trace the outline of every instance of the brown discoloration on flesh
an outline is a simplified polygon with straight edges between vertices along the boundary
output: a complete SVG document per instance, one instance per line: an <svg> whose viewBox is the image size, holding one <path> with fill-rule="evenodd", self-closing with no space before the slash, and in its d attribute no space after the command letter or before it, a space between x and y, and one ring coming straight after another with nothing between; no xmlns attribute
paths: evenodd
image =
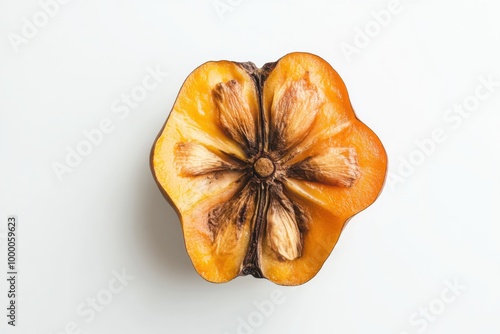
<svg viewBox="0 0 500 334"><path fill-rule="evenodd" d="M255 201L254 197L255 189L246 185L228 201L219 205L209 212L207 223L209 228L212 233L212 238L218 254L230 253L237 243L240 238L245 223L250 223L255 210Z"/></svg>

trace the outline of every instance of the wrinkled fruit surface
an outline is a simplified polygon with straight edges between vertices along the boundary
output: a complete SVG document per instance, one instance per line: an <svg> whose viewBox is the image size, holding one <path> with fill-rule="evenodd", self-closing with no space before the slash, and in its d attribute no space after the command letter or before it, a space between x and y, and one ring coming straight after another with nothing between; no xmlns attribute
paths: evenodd
<svg viewBox="0 0 500 334"><path fill-rule="evenodd" d="M169 117L153 146L151 157L152 172L161 190L177 211L181 221L187 251L198 273L210 282L226 282L240 275L249 275L266 278L280 285L299 285L311 279L319 270L333 249L348 219L371 204L379 194L385 179L387 160L383 146L377 136L354 115L343 80L329 64L317 56L306 53L291 53L258 69L254 64L225 61L207 62L193 71L183 84Z"/></svg>

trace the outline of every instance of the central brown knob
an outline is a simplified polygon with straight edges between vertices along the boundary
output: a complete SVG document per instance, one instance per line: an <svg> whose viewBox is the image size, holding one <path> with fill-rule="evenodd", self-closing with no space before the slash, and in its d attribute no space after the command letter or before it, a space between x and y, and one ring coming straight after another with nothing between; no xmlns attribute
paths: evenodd
<svg viewBox="0 0 500 334"><path fill-rule="evenodd" d="M261 177L267 177L271 175L274 171L275 167L272 161L269 159L265 157L261 157L257 159L257 160L254 164L254 169L257 174Z"/></svg>

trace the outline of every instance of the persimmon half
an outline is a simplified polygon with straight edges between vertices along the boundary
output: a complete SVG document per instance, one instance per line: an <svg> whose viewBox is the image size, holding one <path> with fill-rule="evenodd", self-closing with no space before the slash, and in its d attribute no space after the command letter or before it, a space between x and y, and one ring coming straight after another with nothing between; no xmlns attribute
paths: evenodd
<svg viewBox="0 0 500 334"><path fill-rule="evenodd" d="M254 64L225 61L208 62L195 69L185 80L166 123L154 143L151 155L152 171L160 189L176 210L181 222L187 251L197 272L208 281L221 283L246 274L268 279L280 285L300 285L315 276L333 249L347 220L374 202L383 187L387 166L386 153L378 137L355 116L343 81L334 69L320 57L307 53L292 53L259 69Z"/></svg>

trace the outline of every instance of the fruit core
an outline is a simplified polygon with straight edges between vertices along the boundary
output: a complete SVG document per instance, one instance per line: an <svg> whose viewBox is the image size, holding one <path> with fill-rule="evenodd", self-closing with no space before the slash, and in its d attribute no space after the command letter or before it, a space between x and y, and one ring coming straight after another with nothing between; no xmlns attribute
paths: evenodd
<svg viewBox="0 0 500 334"><path fill-rule="evenodd" d="M256 161L253 166L255 171L259 176L264 178L272 175L275 169L274 163L268 158L266 157L261 157L256 160Z"/></svg>

